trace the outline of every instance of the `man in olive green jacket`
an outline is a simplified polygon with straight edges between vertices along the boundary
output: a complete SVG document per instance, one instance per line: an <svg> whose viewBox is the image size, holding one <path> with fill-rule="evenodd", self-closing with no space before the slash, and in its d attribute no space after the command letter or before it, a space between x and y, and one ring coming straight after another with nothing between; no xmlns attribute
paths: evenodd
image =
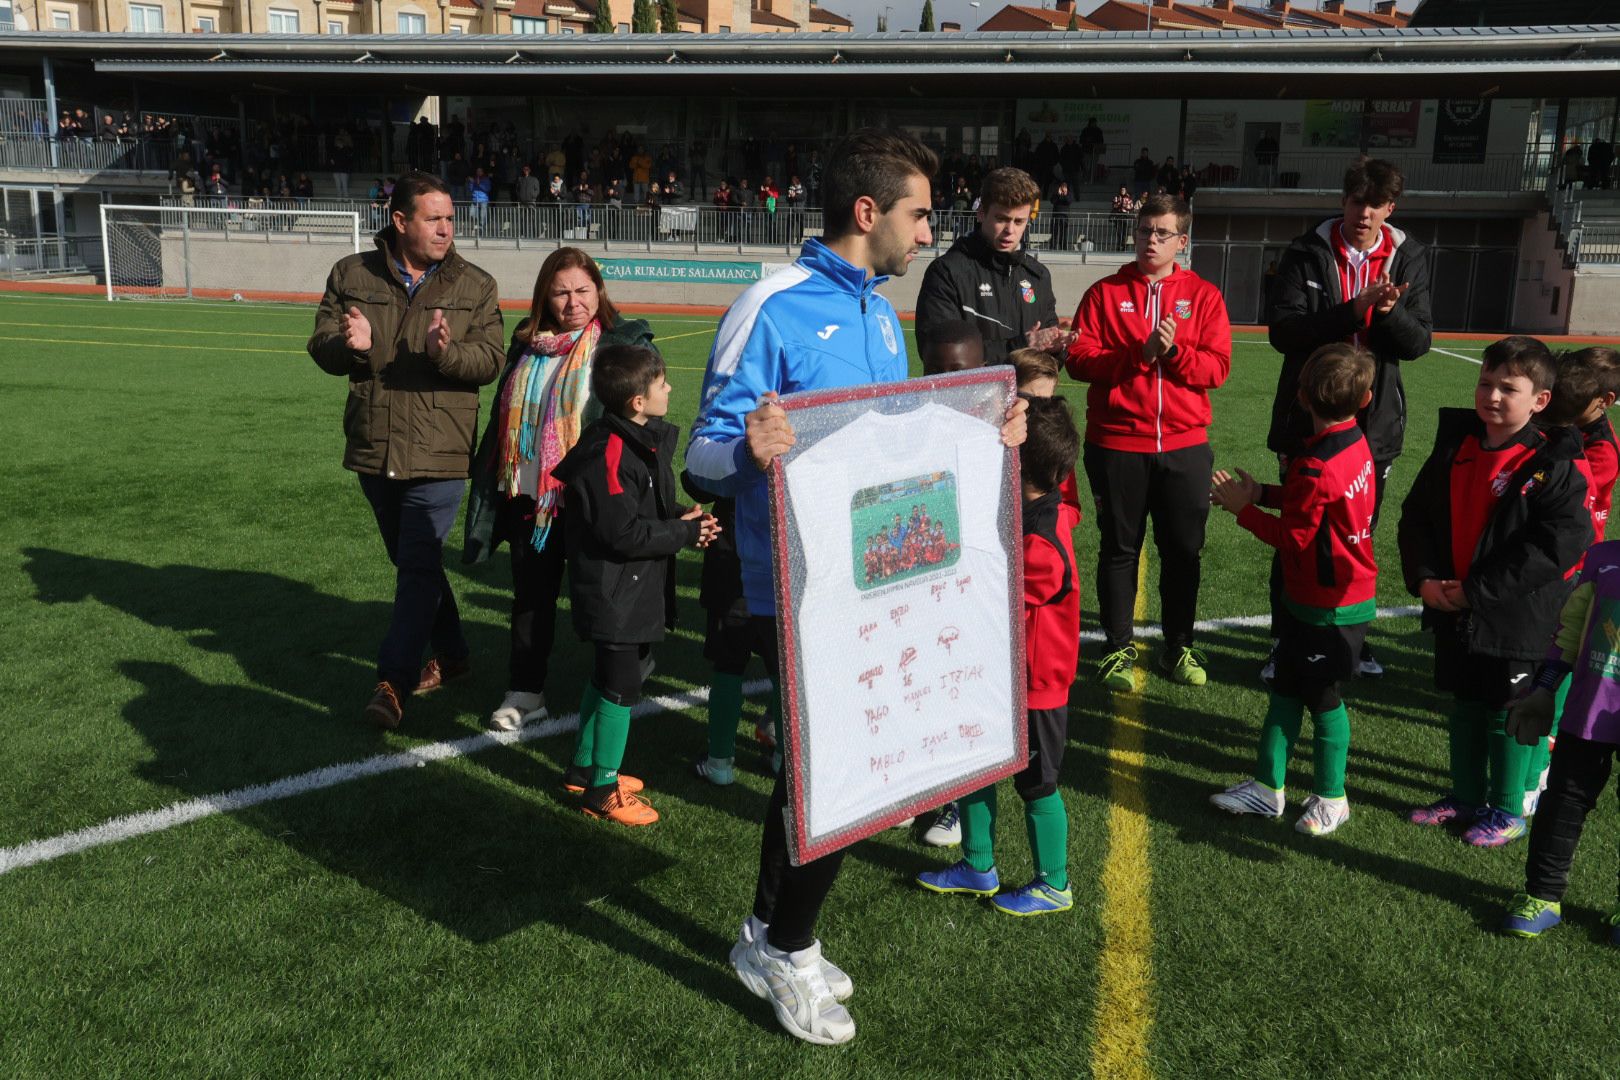
<svg viewBox="0 0 1620 1080"><path fill-rule="evenodd" d="M378 656L378 685L365 711L368 720L387 729L400 725L403 699L467 672L470 666L456 603L443 569L441 550L464 493L477 425L480 386L496 379L504 360L502 320L494 278L455 254L453 207L446 184L429 174L414 171L397 181L390 205L392 223L377 235L375 250L345 257L332 268L307 349L321 370L350 380L343 421L346 438L343 466L357 473L397 573L392 619ZM433 656L424 668L421 657L431 644Z"/></svg>

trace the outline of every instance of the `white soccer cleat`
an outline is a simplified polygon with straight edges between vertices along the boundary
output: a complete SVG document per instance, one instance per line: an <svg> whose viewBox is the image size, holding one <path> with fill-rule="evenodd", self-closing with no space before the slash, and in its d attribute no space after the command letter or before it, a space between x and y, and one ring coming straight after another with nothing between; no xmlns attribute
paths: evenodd
<svg viewBox="0 0 1620 1080"><path fill-rule="evenodd" d="M1346 797L1324 798L1313 794L1307 798L1302 815L1295 824L1297 832L1320 837L1331 833L1350 819L1350 811Z"/></svg>
<svg viewBox="0 0 1620 1080"><path fill-rule="evenodd" d="M751 914L744 921L730 955L733 966L744 985L758 997L765 998L769 996L769 989L762 975L755 972L745 961L746 951L757 941L764 942L768 926ZM854 990L853 981L847 973L822 956L821 960L822 974L837 1001L846 1002L852 997Z"/></svg>
<svg viewBox="0 0 1620 1080"><path fill-rule="evenodd" d="M1250 778L1210 797L1211 804L1218 808L1234 814L1251 814L1275 818L1282 815L1285 805L1285 792L1281 789L1273 789Z"/></svg>
<svg viewBox="0 0 1620 1080"><path fill-rule="evenodd" d="M798 952L786 953L771 947L761 936L746 948L739 964L733 949L733 962L745 984L753 988L755 979L761 981L779 1022L791 1034L805 1041L822 1045L835 1045L850 1041L856 1034L855 1024L844 1006L837 1001L824 975L819 940Z"/></svg>
<svg viewBox="0 0 1620 1080"><path fill-rule="evenodd" d="M487 720L487 728L500 731L515 731L532 721L547 718L543 693L514 691L509 690L498 707Z"/></svg>
<svg viewBox="0 0 1620 1080"><path fill-rule="evenodd" d="M951 802L942 807L931 825L924 833L922 839L925 844L938 847L954 846L961 844L961 822L958 804Z"/></svg>

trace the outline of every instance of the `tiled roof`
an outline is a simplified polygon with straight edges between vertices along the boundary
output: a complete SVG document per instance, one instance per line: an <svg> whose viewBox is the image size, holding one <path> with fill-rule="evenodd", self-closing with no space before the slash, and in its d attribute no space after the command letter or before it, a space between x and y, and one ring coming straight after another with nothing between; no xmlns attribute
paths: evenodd
<svg viewBox="0 0 1620 1080"><path fill-rule="evenodd" d="M1008 5L980 25L982 30L1037 28L1066 29L1074 12L1020 5ZM1075 16L1075 21L1079 30L1100 30L1103 28L1083 17Z"/></svg>
<svg viewBox="0 0 1620 1080"><path fill-rule="evenodd" d="M765 26L773 26L797 29L799 24L791 19L766 10L754 10L750 12L750 23Z"/></svg>
<svg viewBox="0 0 1620 1080"><path fill-rule="evenodd" d="M854 23L849 19L830 10L812 4L809 9L809 22L816 23L853 27Z"/></svg>

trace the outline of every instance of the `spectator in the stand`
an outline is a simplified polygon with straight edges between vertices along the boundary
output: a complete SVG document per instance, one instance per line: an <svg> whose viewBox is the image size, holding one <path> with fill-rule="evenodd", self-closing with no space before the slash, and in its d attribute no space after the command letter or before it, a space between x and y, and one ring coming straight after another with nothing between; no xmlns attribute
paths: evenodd
<svg viewBox="0 0 1620 1080"><path fill-rule="evenodd" d="M644 208L654 211L660 210L663 203L663 194L660 184L655 180L650 182L642 203Z"/></svg>
<svg viewBox="0 0 1620 1080"><path fill-rule="evenodd" d="M550 202L559 204L567 201L567 186L561 174L553 171L547 183L547 198Z"/></svg>
<svg viewBox="0 0 1620 1080"><path fill-rule="evenodd" d="M541 194L542 188L539 178L535 176L532 167L525 162L515 183L515 193L516 201L521 205L527 207L533 207L537 205Z"/></svg>
<svg viewBox="0 0 1620 1080"><path fill-rule="evenodd" d="M1260 184L1264 187L1269 187L1275 184L1277 176L1277 166L1280 148L1277 139L1267 130L1254 145L1254 157L1260 173Z"/></svg>
<svg viewBox="0 0 1620 1080"><path fill-rule="evenodd" d="M1152 159L1148 148L1143 146L1139 156L1133 164L1133 177L1134 185L1140 190L1153 183L1158 167Z"/></svg>
<svg viewBox="0 0 1620 1080"><path fill-rule="evenodd" d="M796 143L789 143L784 153L782 163L782 174L791 177L797 176L800 171L799 156Z"/></svg>
<svg viewBox="0 0 1620 1080"><path fill-rule="evenodd" d="M307 173L299 173L295 187L295 195L301 199L309 199L314 197L314 185Z"/></svg>
<svg viewBox="0 0 1620 1080"><path fill-rule="evenodd" d="M1589 189L1607 189L1610 184L1610 171L1614 158L1614 148L1611 142L1598 137L1592 140L1587 149L1587 169L1585 187Z"/></svg>
<svg viewBox="0 0 1620 1080"><path fill-rule="evenodd" d="M584 170L580 170L571 191L573 201L576 205L576 223L587 235L593 220L592 204L594 200L594 191L589 172Z"/></svg>
<svg viewBox="0 0 1620 1080"><path fill-rule="evenodd" d="M105 140L115 140L117 137L117 127L115 119L111 114L104 114L98 133L98 138Z"/></svg>
<svg viewBox="0 0 1620 1080"><path fill-rule="evenodd" d="M481 234L486 228L488 216L488 207L492 196L493 180L483 168L479 166L469 182L469 197L472 204L472 221L475 234Z"/></svg>
<svg viewBox="0 0 1620 1080"><path fill-rule="evenodd" d="M468 197L467 184L469 177L469 167L460 150L454 150L446 168L444 177L451 189L452 198L456 200L464 200Z"/></svg>
<svg viewBox="0 0 1620 1080"><path fill-rule="evenodd" d="M193 206L198 189L198 179L194 171L188 170L178 175L178 184L182 206Z"/></svg>
<svg viewBox="0 0 1620 1080"><path fill-rule="evenodd" d="M1181 173L1176 164L1175 157L1171 155L1166 157L1159 169L1156 178L1156 183L1161 191L1173 195L1179 190Z"/></svg>
<svg viewBox="0 0 1620 1080"><path fill-rule="evenodd" d="M737 236L735 194L726 179L722 178L716 188L711 200L722 220L721 231L726 239L735 240Z"/></svg>
<svg viewBox="0 0 1620 1080"><path fill-rule="evenodd" d="M1132 203L1132 214L1138 214L1149 198L1151 194L1148 189L1142 188Z"/></svg>
<svg viewBox="0 0 1620 1080"><path fill-rule="evenodd" d="M668 204L680 203L685 197L685 188L679 181L674 169L663 170L665 177L663 184L663 201Z"/></svg>
<svg viewBox="0 0 1620 1080"><path fill-rule="evenodd" d="M347 199L350 195L350 174L354 166L355 152L353 138L346 128L341 128L333 140L333 149L331 159L334 184L338 198Z"/></svg>
<svg viewBox="0 0 1620 1080"><path fill-rule="evenodd" d="M740 221L741 240L746 243L754 240L755 223L754 216L757 203L757 193L747 177L742 177L733 192L733 198Z"/></svg>
<svg viewBox="0 0 1620 1080"><path fill-rule="evenodd" d="M1065 135L1059 154L1059 165L1062 171L1062 177L1072 184L1079 183L1084 168L1082 148L1072 135Z"/></svg>
<svg viewBox="0 0 1620 1080"><path fill-rule="evenodd" d="M560 145L553 145L547 152L543 160L544 173L547 177L554 175L565 175L567 170L567 159Z"/></svg>
<svg viewBox="0 0 1620 1080"><path fill-rule="evenodd" d="M1055 186L1051 200L1050 247L1054 250L1067 250L1069 246L1070 226L1070 217L1073 201L1069 185L1066 181L1060 180Z"/></svg>
<svg viewBox="0 0 1620 1080"><path fill-rule="evenodd" d="M1584 155L1581 143L1577 140L1570 143L1562 158L1562 175L1559 186L1561 190L1569 189L1581 179L1584 166Z"/></svg>
<svg viewBox="0 0 1620 1080"><path fill-rule="evenodd" d="M637 203L644 201L652 176L653 160L644 147L638 146L634 155L630 158L629 165L630 176L633 187L632 196Z"/></svg>
<svg viewBox="0 0 1620 1080"><path fill-rule="evenodd" d="M1181 198L1191 206L1199 185L1197 178L1190 165L1183 165L1180 186Z"/></svg>
<svg viewBox="0 0 1620 1080"><path fill-rule="evenodd" d="M777 234L777 212L781 193L776 187L772 176L766 175L758 190L757 197L762 213L761 218L763 225L764 238L771 242L776 242L779 238Z"/></svg>
<svg viewBox="0 0 1620 1080"><path fill-rule="evenodd" d="M790 240L794 242L802 241L804 228L803 221L803 213L806 203L806 190L799 176L795 174L790 177L789 183L784 195L789 217Z"/></svg>
<svg viewBox="0 0 1620 1080"><path fill-rule="evenodd" d="M1105 152L1106 147L1104 137L1095 117L1090 117L1080 135L1079 142L1081 153L1081 173L1076 182L1087 185L1097 182L1098 166Z"/></svg>
<svg viewBox="0 0 1620 1080"><path fill-rule="evenodd" d="M1054 167L1059 163L1059 149L1049 132L1044 134L1041 141L1033 151L1033 166L1030 170L1038 185L1043 187L1051 181Z"/></svg>
<svg viewBox="0 0 1620 1080"><path fill-rule="evenodd" d="M604 184L611 185L615 180L619 182L621 189L627 178L626 163L617 145L610 150L603 162L602 171L602 179Z"/></svg>
<svg viewBox="0 0 1620 1080"><path fill-rule="evenodd" d="M1136 204L1126 185L1122 184L1113 200L1112 207L1114 213L1134 217Z"/></svg>

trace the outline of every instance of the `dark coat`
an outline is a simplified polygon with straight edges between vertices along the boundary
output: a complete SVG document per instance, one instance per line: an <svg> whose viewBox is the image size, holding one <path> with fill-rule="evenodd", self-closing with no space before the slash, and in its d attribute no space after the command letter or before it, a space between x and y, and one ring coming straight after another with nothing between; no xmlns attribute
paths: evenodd
<svg viewBox="0 0 1620 1080"><path fill-rule="evenodd" d="M1270 285L1267 318L1271 346L1284 355L1267 441L1268 448L1279 454L1293 454L1313 432L1309 416L1298 402L1298 375L1309 355L1324 344L1349 340L1361 327L1354 315L1352 299L1343 298L1336 258L1328 235L1334 218L1292 241ZM1400 362L1418 359L1430 350L1432 334L1428 248L1396 229L1398 243L1386 267L1395 284L1410 283L1410 288L1388 315L1374 314L1365 345L1377 361L1371 405L1358 416L1375 462L1388 462L1399 456L1403 449L1406 409Z"/></svg>
<svg viewBox="0 0 1620 1080"><path fill-rule="evenodd" d="M343 465L352 471L398 479L447 479L467 477L479 409L479 388L499 374L503 325L494 278L451 251L411 297L393 265L391 249L395 229L390 225L375 236L375 249L340 259L330 273L307 350L321 370L350 379L343 421L346 443ZM345 344L341 318L353 306L370 321L372 345L368 353L358 354ZM450 328L451 343L437 362L426 354L426 337L436 309L442 310Z"/></svg>
<svg viewBox="0 0 1620 1080"><path fill-rule="evenodd" d="M956 240L948 251L928 267L917 299L916 318L919 353L926 349L931 328L945 322L968 321L978 325L984 344L985 362L992 365L1006 362L1011 352L1026 346L1026 334L1039 322L1044 328L1056 325L1058 316L1049 271L1030 254L1020 251L1005 254L995 251L976 227L972 233ZM979 315L962 310L965 306Z"/></svg>
<svg viewBox="0 0 1620 1080"><path fill-rule="evenodd" d="M658 642L675 622L675 554L695 544L699 534L700 520L680 520L673 472L679 429L656 417L641 426L613 413L591 424L552 474L565 485L566 527L572 619L581 640L633 644Z"/></svg>
<svg viewBox="0 0 1620 1080"><path fill-rule="evenodd" d="M1478 542L1463 587L1471 608L1458 614L1424 608L1423 626L1437 632L1459 634L1469 652L1510 659L1535 660L1544 655L1574 581L1570 574L1593 539L1586 480L1575 462L1583 453L1580 432L1560 426L1543 431L1531 426L1524 437L1537 439L1538 449L1511 477ZM1484 438L1484 423L1472 409L1441 409L1435 448L1420 471L1402 507L1397 537L1407 590L1418 596L1424 579L1456 579L1453 565L1451 479L1457 452L1469 435Z"/></svg>

